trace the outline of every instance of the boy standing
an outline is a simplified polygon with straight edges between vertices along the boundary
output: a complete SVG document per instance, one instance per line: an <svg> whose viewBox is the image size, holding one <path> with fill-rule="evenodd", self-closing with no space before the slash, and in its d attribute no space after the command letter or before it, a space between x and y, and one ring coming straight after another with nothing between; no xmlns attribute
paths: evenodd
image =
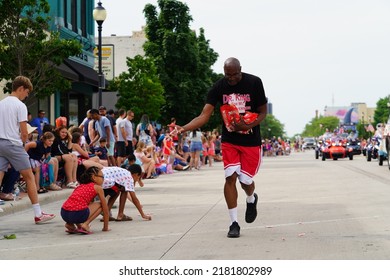
<svg viewBox="0 0 390 280"><path fill-rule="evenodd" d="M27 77L19 76L14 79L12 86L12 91L11 95L0 101L0 185L4 176L4 172L8 169L10 163L23 177L26 182L27 188L27 192L33 208L35 216L35 223L38 224L48 221L54 218L55 214L47 214L42 211L38 201L37 189L34 176L31 167L28 155L23 146L26 141L28 136L27 125L27 117L28 113L26 105L21 101L25 99L33 89L31 81Z"/></svg>

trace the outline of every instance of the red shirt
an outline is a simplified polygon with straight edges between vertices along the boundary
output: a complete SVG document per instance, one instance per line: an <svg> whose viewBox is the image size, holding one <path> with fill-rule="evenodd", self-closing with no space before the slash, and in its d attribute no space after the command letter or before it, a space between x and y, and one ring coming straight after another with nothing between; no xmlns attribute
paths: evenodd
<svg viewBox="0 0 390 280"><path fill-rule="evenodd" d="M163 148L163 154L166 155L170 155L173 147L174 147L174 145L173 141L169 140L166 140L164 145Z"/></svg>
<svg viewBox="0 0 390 280"><path fill-rule="evenodd" d="M62 206L63 209L69 211L78 211L86 209L92 201L96 196L97 194L94 187L95 184L92 182L88 184L82 184L75 189L70 196L64 203Z"/></svg>
<svg viewBox="0 0 390 280"><path fill-rule="evenodd" d="M175 129L176 125L176 124L177 123L173 122L167 126L169 126L170 133L171 132ZM178 141L178 135L176 134L172 136L173 141L176 142Z"/></svg>

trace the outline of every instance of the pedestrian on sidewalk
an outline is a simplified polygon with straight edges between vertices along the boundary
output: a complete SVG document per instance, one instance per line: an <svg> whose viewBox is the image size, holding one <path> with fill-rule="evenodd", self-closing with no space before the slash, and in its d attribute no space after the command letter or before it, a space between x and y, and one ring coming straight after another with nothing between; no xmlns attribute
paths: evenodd
<svg viewBox="0 0 390 280"><path fill-rule="evenodd" d="M27 117L28 113L26 105L22 101L26 99L28 95L32 92L33 88L31 81L27 77L19 76L12 81L12 93L7 97L0 101L0 186L5 172L8 168L9 163L14 167L16 171L19 171L26 183L28 196L32 204L35 217L35 223L38 224L48 221L54 218L55 214L47 214L42 211L39 203L35 179L30 165L29 156L23 147L27 140L28 135L27 126Z"/></svg>
<svg viewBox="0 0 390 280"><path fill-rule="evenodd" d="M246 73L241 72L241 66L239 60L235 58L228 58L224 64L224 74L226 75L215 83L208 93L206 103L201 113L191 121L182 127L178 126L177 129L180 134L186 131L191 131L204 125L210 118L218 102L221 105L227 104L236 106L239 113L238 120L234 120L227 126L223 124L222 133L222 145L225 176L224 193L226 202L228 207L231 223L227 237L240 237L240 228L237 217L237 201L238 195L236 185L236 180L238 179L247 196L246 200L247 204L245 219L247 223L253 223L257 216L257 208L258 195L254 193L255 187L253 177L257 174L261 161L261 147L260 124L265 118L267 113L267 100L261 79L259 77ZM250 112L258 114L254 121L248 123L244 121L244 114L249 114L246 112Z"/></svg>

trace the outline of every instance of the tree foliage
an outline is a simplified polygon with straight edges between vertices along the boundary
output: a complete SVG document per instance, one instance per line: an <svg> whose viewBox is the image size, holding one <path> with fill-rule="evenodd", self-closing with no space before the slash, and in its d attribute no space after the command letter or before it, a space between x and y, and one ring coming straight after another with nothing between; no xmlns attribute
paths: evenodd
<svg viewBox="0 0 390 280"><path fill-rule="evenodd" d="M302 136L305 137L316 137L324 134L326 130L332 131L339 126L339 120L337 117L331 116L326 117L322 116L318 117L314 117L308 124L306 124L304 131L302 132Z"/></svg>
<svg viewBox="0 0 390 280"><path fill-rule="evenodd" d="M39 98L43 98L52 94L58 90L63 91L70 88L71 84L59 72L53 65L60 65L65 58L81 53L81 44L76 40L68 40L60 39L58 32L48 33L50 18L48 14L51 8L46 0L1 0L0 5L0 78L8 81L12 80L15 76L22 75L29 77L33 83L35 95ZM10 83L5 87L5 92L10 92Z"/></svg>
<svg viewBox="0 0 390 280"><path fill-rule="evenodd" d="M160 107L166 103L163 94L164 90L157 75L157 70L153 62L150 58L144 58L138 54L132 59L127 57L128 72L121 73L118 79L115 81L118 91L119 98L116 107L130 109L135 113L136 120L140 118L142 114L147 114L152 121L160 118Z"/></svg>
<svg viewBox="0 0 390 280"><path fill-rule="evenodd" d="M192 20L188 7L185 3L175 0L158 0L158 4L160 11L158 14L157 8L151 4L147 4L144 9L146 21L146 33L148 41L144 45L145 54L154 60L162 84L164 88L165 104L161 109L162 121L167 123L171 117L175 117L178 123L183 124L190 120L199 114L204 105L206 94L208 90L217 77L210 68L216 62L218 55L209 45L209 41L205 37L203 28L197 37L195 31L190 29L189 25Z"/></svg>
<svg viewBox="0 0 390 280"><path fill-rule="evenodd" d="M390 101L390 100L389 96L388 96L378 100L376 104L376 109L374 113L374 127L379 123L387 123L388 117L389 119L389 109L388 104Z"/></svg>
<svg viewBox="0 0 390 280"><path fill-rule="evenodd" d="M260 126L260 132L263 139L271 139L273 136L278 137L284 137L284 125L277 119L276 119L274 115L269 114L268 113L266 117L263 121Z"/></svg>

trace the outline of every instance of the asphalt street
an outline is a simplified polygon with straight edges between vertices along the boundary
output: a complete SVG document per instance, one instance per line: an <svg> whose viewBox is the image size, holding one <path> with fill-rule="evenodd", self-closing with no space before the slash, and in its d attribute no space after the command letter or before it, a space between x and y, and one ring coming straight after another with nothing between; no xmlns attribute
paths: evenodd
<svg viewBox="0 0 390 280"><path fill-rule="evenodd" d="M64 223L59 214L61 205L72 190L66 190L39 195L44 211L58 215L55 219L43 225L34 225L33 214L28 198L1 206L5 212L0 213L0 236L15 234L17 239L0 239L0 259L5 260L388 260L390 255L390 172L387 165L379 166L377 161L367 162L363 156L357 156L351 161L347 159L321 161L315 159L313 150L302 153L293 153L289 156L264 157L260 171L255 178L256 190L259 196L258 217L254 223L246 224L244 220L245 204L245 193L239 189L239 223L241 227L241 237L236 239L227 238L229 218L223 194L224 177L222 163L216 163L211 167L165 175L155 179L146 180L143 188L137 187L136 192L145 212L152 215L152 221L144 221L130 201L126 205L125 214L134 217L132 222L110 222L110 232L101 232L102 224L97 220L91 224L92 235L70 235L65 232ZM115 216L117 209L112 209Z"/></svg>

